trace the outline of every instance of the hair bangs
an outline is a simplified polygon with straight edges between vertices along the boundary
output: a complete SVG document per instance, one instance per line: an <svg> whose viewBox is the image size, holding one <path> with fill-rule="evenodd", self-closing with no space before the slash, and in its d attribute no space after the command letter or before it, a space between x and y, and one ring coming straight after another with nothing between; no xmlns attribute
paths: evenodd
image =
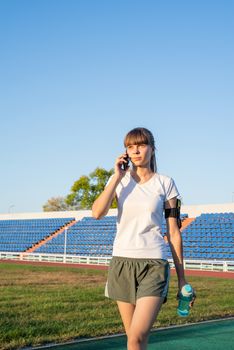
<svg viewBox="0 0 234 350"><path fill-rule="evenodd" d="M130 145L132 145L137 144L135 145L144 144L150 144L149 140L148 135L145 134L142 129L138 128L137 128L135 129L134 129L127 134L124 140L124 146L127 147Z"/></svg>

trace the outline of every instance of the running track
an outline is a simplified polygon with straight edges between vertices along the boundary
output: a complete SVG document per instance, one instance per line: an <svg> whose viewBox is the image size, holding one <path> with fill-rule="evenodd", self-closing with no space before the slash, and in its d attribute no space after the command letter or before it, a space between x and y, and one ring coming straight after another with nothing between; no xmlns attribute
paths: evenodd
<svg viewBox="0 0 234 350"><path fill-rule="evenodd" d="M5 263L20 264L27 265L48 266L54 266L73 267L91 269L107 270L108 266L97 265L77 264L58 263L42 262L25 261L9 260L0 260L0 263ZM198 276L211 277L215 277L229 279L234 279L234 272L225 272L213 271L193 270L189 270L185 270L187 276ZM172 276L174 273L175 275L175 269L171 269Z"/></svg>

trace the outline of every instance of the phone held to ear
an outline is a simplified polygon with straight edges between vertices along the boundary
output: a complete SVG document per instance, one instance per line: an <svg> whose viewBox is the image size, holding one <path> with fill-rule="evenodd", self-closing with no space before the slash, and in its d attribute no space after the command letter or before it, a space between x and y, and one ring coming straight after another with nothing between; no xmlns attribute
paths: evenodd
<svg viewBox="0 0 234 350"><path fill-rule="evenodd" d="M122 163L121 168L122 170L126 171L129 165L129 157L127 156L125 157L124 158L125 161L126 159L127 163L123 162L125 163Z"/></svg>

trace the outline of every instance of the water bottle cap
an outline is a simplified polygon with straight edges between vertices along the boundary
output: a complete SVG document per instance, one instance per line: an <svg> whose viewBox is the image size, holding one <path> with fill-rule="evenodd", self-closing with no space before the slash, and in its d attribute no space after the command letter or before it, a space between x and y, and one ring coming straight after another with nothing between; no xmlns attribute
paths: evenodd
<svg viewBox="0 0 234 350"><path fill-rule="evenodd" d="M192 288L190 284L186 284L186 286L185 284L183 288L187 293L191 293L192 292Z"/></svg>

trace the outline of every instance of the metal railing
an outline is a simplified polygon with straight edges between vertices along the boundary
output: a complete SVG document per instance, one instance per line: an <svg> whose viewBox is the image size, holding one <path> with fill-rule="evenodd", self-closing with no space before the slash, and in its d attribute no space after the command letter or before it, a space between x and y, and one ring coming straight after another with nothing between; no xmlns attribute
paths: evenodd
<svg viewBox="0 0 234 350"><path fill-rule="evenodd" d="M3 260L31 261L36 262L44 262L78 264L97 265L101 265L108 266L111 260L111 256L102 257L84 256L80 256L64 254L55 254L37 253L7 252L0 252L0 259ZM234 272L234 261L210 260L184 260L184 268L188 270L200 270L228 272ZM173 269L174 267L173 260L169 259L170 264Z"/></svg>

